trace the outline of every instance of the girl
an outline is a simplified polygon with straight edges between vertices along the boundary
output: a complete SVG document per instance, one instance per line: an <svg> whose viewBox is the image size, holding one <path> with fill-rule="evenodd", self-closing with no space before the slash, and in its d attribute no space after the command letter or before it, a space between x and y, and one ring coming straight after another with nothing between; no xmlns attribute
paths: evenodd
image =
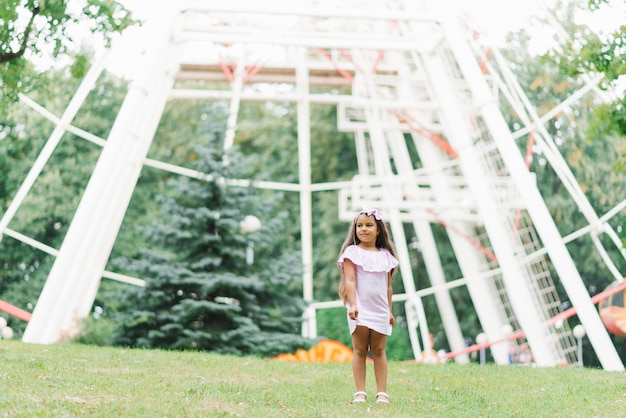
<svg viewBox="0 0 626 418"><path fill-rule="evenodd" d="M356 388L353 403L365 402L367 395L365 391L366 373L366 360L368 349L373 358L375 378L377 387L376 403L385 405L389 404L389 396L386 391L387 377L386 339L395 323L395 318L392 312L392 279L395 274L398 263L394 249L380 211L376 209L365 209L356 215L341 249L337 267L342 271L339 293L347 309L348 324L352 336L353 350L352 370Z"/></svg>

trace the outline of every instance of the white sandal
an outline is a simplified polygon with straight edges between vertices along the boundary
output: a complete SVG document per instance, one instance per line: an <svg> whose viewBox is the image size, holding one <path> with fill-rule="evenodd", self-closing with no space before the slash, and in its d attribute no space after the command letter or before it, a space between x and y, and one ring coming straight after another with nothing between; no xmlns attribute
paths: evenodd
<svg viewBox="0 0 626 418"><path fill-rule="evenodd" d="M376 395L376 403L380 405L389 405L390 401L389 400L389 395L385 392L378 392Z"/></svg>
<svg viewBox="0 0 626 418"><path fill-rule="evenodd" d="M362 403L366 402L367 397L367 393L363 391L357 391L354 395L354 397L352 403ZM360 396L363 396L363 398L356 398Z"/></svg>

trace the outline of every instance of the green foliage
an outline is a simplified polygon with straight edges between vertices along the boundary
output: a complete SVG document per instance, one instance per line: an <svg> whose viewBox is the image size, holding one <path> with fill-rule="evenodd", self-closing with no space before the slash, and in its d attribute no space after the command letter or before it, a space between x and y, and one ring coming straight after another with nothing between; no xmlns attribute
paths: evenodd
<svg viewBox="0 0 626 418"><path fill-rule="evenodd" d="M36 75L28 60L37 57L52 60L68 54L76 43L75 34L87 31L101 36L104 44L108 46L114 34L118 34L134 23L129 11L120 2L104 0L86 0L83 8L77 11L69 5L67 1L53 0L5 0L0 8L0 113L6 112L10 105L16 102L20 92L27 93L33 89L36 79ZM73 74L77 77L82 77L86 69L85 63L86 52L77 53L76 64L73 68Z"/></svg>
<svg viewBox="0 0 626 418"><path fill-rule="evenodd" d="M47 346L23 344L17 341L0 340L0 360L2 367L0 414L19 417L100 416L146 417L150 416L341 417L379 416L384 417L474 417L482 416L559 417L623 416L623 374L580 368L539 368L515 366L441 365L421 365L409 362L390 362L388 389L392 403L386 407L374 404L375 385L373 368L368 364L367 381L368 401L364 404L350 404L354 390L350 363L289 363L249 357L239 357L206 353L127 349L67 344Z"/></svg>
<svg viewBox="0 0 626 418"><path fill-rule="evenodd" d="M585 74L601 74L605 77L599 85L604 89L619 89L619 84L626 72L626 25L622 25L611 32L600 34L593 31L585 25L573 25L569 26L570 39L556 49L547 52L543 59L558 69L559 73L574 83L582 81L581 76ZM594 140L601 140L608 135L616 135L626 138L626 111L624 107L626 100L623 89L621 89L622 96L615 99L611 102L598 106L591 115L588 137ZM578 9L586 8L575 1L568 6L555 11L561 14L560 20L564 22L571 22L573 13ZM606 4L607 0L588 0L587 7L592 11L596 11ZM614 168L623 170L626 162L626 152Z"/></svg>
<svg viewBox="0 0 626 418"><path fill-rule="evenodd" d="M585 30L575 34L575 38L567 42L559 53L559 57L558 61L561 71L568 76L573 77L577 77L586 73L603 73L607 79L607 83L611 83L626 72L626 63L624 42L626 41L626 24L614 32L608 35L606 40L602 39L599 35L589 30Z"/></svg>
<svg viewBox="0 0 626 418"><path fill-rule="evenodd" d="M98 317L90 316L80 321L80 327L81 331L79 335L74 338L72 342L83 344L101 346L109 345L110 342L116 327L116 324L111 319L104 317Z"/></svg>
<svg viewBox="0 0 626 418"><path fill-rule="evenodd" d="M626 96L625 96L611 103L597 105L593 110L587 133L587 138L597 144L596 139L600 139L615 136L617 132L623 138L626 134ZM613 169L615 171L626 173L626 144L626 140L622 139L620 142L621 148L620 152L614 160Z"/></svg>

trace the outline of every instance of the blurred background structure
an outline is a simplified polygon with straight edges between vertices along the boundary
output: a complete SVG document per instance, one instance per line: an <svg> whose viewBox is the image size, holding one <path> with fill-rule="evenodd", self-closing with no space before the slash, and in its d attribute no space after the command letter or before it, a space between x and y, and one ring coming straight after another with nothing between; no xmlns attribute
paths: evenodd
<svg viewBox="0 0 626 418"><path fill-rule="evenodd" d="M223 148L233 147L243 101L296 103L299 183L255 182L256 187L298 193L300 202L303 298L310 304L303 318L303 335L317 336L316 313L321 309L340 306L340 302L315 302L313 295L313 230L316 219L310 203L315 192L332 190L339 194L339 217L348 223L362 206L381 208L396 245L404 293L394 295L395 302L404 304L414 359L432 355L429 325L421 298L434 295L452 355L460 363L468 362L468 353L450 289L466 287L483 330L482 343L507 342L529 346L539 367L580 363L578 345L566 318L576 313L604 369L625 369L565 243L585 234L591 236L616 284L625 277L608 254L601 234L626 258L619 236L607 221L624 207L600 217L590 204L543 123L564 109L568 102L540 117L499 51L434 2L389 0L319 2L303 7L290 2L208 1L169 2L153 12L144 27L145 52L133 74L128 93L70 226L22 340L35 343L56 343L90 312L103 276L141 286L141 278L124 277L104 270L143 165L198 179L204 174L146 157L165 105L171 99L229 100L229 114ZM312 183L311 174L310 104L336 104L339 131L352 133L358 156L358 173L351 181ZM589 225L566 238L560 234L528 167L533 148L539 146ZM65 132L106 63L106 53L91 68L21 189L0 222L0 232L30 242L6 227L61 136ZM444 226L462 277L445 277L432 226ZM417 289L410 260L410 248L420 248L431 285ZM488 344L495 363L509 363L509 343ZM565 313L555 285L556 274L575 310ZM598 79L590 78L579 96L595 90ZM229 83L227 90L210 88L217 81Z"/></svg>

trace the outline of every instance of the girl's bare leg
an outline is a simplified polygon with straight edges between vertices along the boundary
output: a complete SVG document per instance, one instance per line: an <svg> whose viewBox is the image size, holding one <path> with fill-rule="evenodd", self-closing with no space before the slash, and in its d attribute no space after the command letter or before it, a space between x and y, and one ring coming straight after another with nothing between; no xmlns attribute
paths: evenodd
<svg viewBox="0 0 626 418"><path fill-rule="evenodd" d="M374 370L377 388L377 392L387 392L388 361L386 355L386 342L387 336L372 330L370 333L370 351L372 355L374 366Z"/></svg>
<svg viewBox="0 0 626 418"><path fill-rule="evenodd" d="M366 359L368 350L370 331L367 327L357 326L355 331L352 335L353 353L352 365L353 375L357 392L361 391L365 392L366 386Z"/></svg>

